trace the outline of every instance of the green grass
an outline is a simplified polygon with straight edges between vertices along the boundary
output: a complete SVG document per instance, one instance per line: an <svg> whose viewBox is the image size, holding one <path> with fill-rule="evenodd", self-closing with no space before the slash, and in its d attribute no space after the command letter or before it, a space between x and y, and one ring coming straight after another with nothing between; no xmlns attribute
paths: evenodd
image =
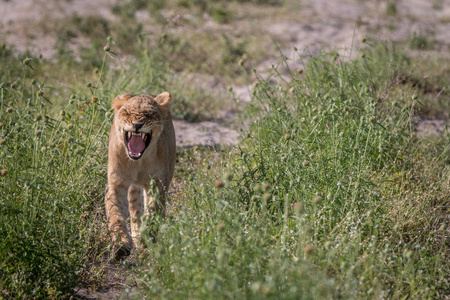
<svg viewBox="0 0 450 300"><path fill-rule="evenodd" d="M71 292L73 287L78 284L83 273L89 271L86 266L89 258L98 254L98 248L106 243L106 233L100 224L103 218L101 207L105 176L105 163L104 152L107 138L105 129L110 121L104 117L106 101L102 99L90 104L89 99L84 96L60 104L64 110L55 114L52 105L56 98L52 87L47 87L36 78L34 68L38 69L40 63L35 60L21 64L6 47L1 54L3 60L9 62L9 68L1 68L0 115L1 124L0 133L2 142L0 148L2 175L0 179L1 202L0 235L2 242L0 249L0 289L4 297L30 297L39 298L64 296Z"/></svg>
<svg viewBox="0 0 450 300"><path fill-rule="evenodd" d="M413 116L422 113L439 116L448 111L448 60L412 57L388 43L380 46L370 42L351 61L344 61L334 54L324 54L301 61L303 73L279 74L286 64L282 59L269 75L252 74L251 60L265 55L254 48L258 41L226 34L216 39L208 32L185 36L163 27L162 33L134 45L130 36L141 36L140 25L131 20L122 27L136 29L132 35L118 34L119 28L99 18L79 19L74 15L78 35L89 36L91 27L97 32L91 45L80 52L81 62L65 51L67 32L62 34L58 62L45 61L29 54L18 54L7 46L0 48L0 160L0 298L69 298L76 286L99 287L105 278L102 271L110 250L103 205L106 170L107 137L112 117L110 100L122 92L155 94L167 89L174 97L173 115L177 118L196 121L216 117L222 108L232 105L226 94L195 82L212 78L223 83L258 78L250 104L240 116L250 126L242 132L244 140L235 148L179 148L173 192L166 219L153 219L159 233L157 243L147 242L147 248L140 253L132 277L137 284L136 298L144 296L162 299L317 299L442 298L450 293L448 278L450 257L448 228L450 133L419 139L414 132ZM240 2L152 2L151 6L138 1L117 5L114 12L121 18L130 18L139 8L161 13L164 8L188 9L185 5L195 5L194 21L188 25L196 29L196 16L220 7L232 12L230 21L241 19L243 12L235 9ZM279 1L250 1L254 6L281 5ZM104 52L105 39L112 50Z"/></svg>
<svg viewBox="0 0 450 300"><path fill-rule="evenodd" d="M411 115L418 100L415 95L419 90L408 88L397 94L394 102L389 96L399 89L396 80L402 70L410 67L408 58L389 49L371 49L365 58L345 63L328 56L312 58L307 62L305 75L292 74L289 81L278 85L276 68L270 80L261 78L253 93L255 105L248 113L253 122L242 144L236 149L214 153L197 150L180 152L180 165L198 166L186 174L190 167L181 169L179 176L185 180L184 188L167 219L159 223L159 243L150 243L147 257L137 269L139 293L164 299L181 298L207 299L211 298L290 299L381 298L433 298L448 293L448 234L445 230L445 207L448 203L449 133L431 144L415 140Z"/></svg>
<svg viewBox="0 0 450 300"><path fill-rule="evenodd" d="M431 48L431 44L424 35L418 34L415 32L414 32L411 37L409 41L409 47L413 49L418 49L422 50L424 49Z"/></svg>
<svg viewBox="0 0 450 300"><path fill-rule="evenodd" d="M397 15L397 7L396 2L388 1L386 5L386 15L391 16Z"/></svg>

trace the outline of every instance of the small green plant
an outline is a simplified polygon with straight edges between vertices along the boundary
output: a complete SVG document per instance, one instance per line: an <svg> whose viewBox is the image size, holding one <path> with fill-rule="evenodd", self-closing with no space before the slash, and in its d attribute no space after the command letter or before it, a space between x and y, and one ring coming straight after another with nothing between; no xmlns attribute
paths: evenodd
<svg viewBox="0 0 450 300"><path fill-rule="evenodd" d="M397 14L397 6L396 2L388 1L386 5L386 15L391 16L393 16Z"/></svg>
<svg viewBox="0 0 450 300"><path fill-rule="evenodd" d="M135 16L136 11L145 9L149 5L148 1L142 0L137 0L132 1L127 1L117 2L112 8L112 12L123 20L123 19L134 18ZM164 5L162 1L160 0L156 0L158 1L152 1L151 6L154 9L161 9Z"/></svg>
<svg viewBox="0 0 450 300"><path fill-rule="evenodd" d="M430 47L430 44L428 40L424 35L418 34L415 32L414 32L411 37L409 41L409 47L413 49L419 49L423 50L426 49Z"/></svg>
<svg viewBox="0 0 450 300"><path fill-rule="evenodd" d="M443 6L443 2L445 1L442 0L433 0L432 3L432 8L436 10L442 10Z"/></svg>
<svg viewBox="0 0 450 300"><path fill-rule="evenodd" d="M215 6L211 8L211 15L212 19L221 24L228 23L232 20L232 16L230 11L225 7L219 6Z"/></svg>

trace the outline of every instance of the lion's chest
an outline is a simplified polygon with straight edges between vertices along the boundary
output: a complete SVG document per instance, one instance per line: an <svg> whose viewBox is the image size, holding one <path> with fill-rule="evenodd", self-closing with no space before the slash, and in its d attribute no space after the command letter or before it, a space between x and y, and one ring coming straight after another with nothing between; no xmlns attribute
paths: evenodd
<svg viewBox="0 0 450 300"><path fill-rule="evenodd" d="M153 153L146 153L143 158L137 161L128 160L126 168L129 174L130 184L137 184L143 186L148 184L152 178L163 178L164 176L163 172L160 171L165 169L164 168Z"/></svg>

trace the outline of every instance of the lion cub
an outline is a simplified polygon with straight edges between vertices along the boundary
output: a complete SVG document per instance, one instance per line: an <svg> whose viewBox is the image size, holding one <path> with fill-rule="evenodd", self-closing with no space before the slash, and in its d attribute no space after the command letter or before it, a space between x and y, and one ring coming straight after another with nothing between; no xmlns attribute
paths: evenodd
<svg viewBox="0 0 450 300"><path fill-rule="evenodd" d="M139 229L143 212L150 215L150 211L165 214L165 197L173 176L176 153L175 134L170 112L171 99L169 93L164 92L157 96L122 94L113 99L114 117L109 137L107 183L105 202L109 230L114 244L116 255L119 258L130 254L134 241L135 247L139 242ZM156 199L148 194L151 179L155 181L160 197ZM128 231L126 221L130 217L131 222L131 237Z"/></svg>

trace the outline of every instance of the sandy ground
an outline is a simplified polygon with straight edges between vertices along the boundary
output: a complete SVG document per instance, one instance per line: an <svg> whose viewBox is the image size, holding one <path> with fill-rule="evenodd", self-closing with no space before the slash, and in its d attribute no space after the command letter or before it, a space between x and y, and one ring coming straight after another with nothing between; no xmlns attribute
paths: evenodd
<svg viewBox="0 0 450 300"><path fill-rule="evenodd" d="M379 39L408 40L414 32L425 36L434 42L434 51L444 53L450 50L450 0L409 0L397 1L397 13L393 16L386 16L386 1L338 0L333 1L323 0L311 0L307 1L291 1L289 5L299 13L295 16L289 15L285 18L273 18L269 15L259 26L271 36L279 36L288 41L288 46L282 52L289 58L296 59L295 46L301 53L316 54L324 50L337 49L343 57L351 58L350 48L357 49L361 46L360 37L371 36ZM0 40L15 46L18 51L28 50L49 59L55 54L56 34L48 24L55 24L46 20L60 20L71 16L75 13L81 15L99 15L110 20L115 18L111 11L111 7L117 1L111 0L0 0ZM225 144L237 144L240 135L225 123L203 122L192 124L178 120L175 125L177 130L177 141L179 146ZM418 122L417 131L441 132L447 119L422 120ZM236 96L243 103L250 102L251 86L233 86ZM275 58L259 62L257 69L262 72L278 60ZM228 121L236 116L230 111ZM138 14L139 19L145 19L145 14ZM74 44L86 42L81 40L74 40ZM241 24L231 24L238 30Z"/></svg>
<svg viewBox="0 0 450 300"><path fill-rule="evenodd" d="M316 54L324 50L337 49L345 58L351 56L350 48L356 49L361 46L360 37L371 36L379 39L408 40L414 32L424 35L435 43L433 51L444 53L450 50L450 0L409 0L397 1L397 13L393 16L386 16L386 1L338 0L333 1L323 0L311 0L307 1L291 1L291 7L300 13L294 16L290 15L285 18L273 18L269 15L259 26L270 35L283 37L289 43L282 52L289 58L296 58L295 47L302 53ZM81 15L99 15L110 20L115 18L111 11L111 7L117 1L111 0L0 0L0 40L13 45L20 51L29 50L34 53L41 54L46 58L51 58L55 53L56 39L54 29L49 27L47 20L60 20L71 16L75 13ZM209 145L220 143L225 144L237 144L240 135L224 123L204 122L193 124L177 121L175 125L177 130L177 141L179 146L189 146L194 144ZM434 132L441 132L447 119L431 120L432 125L430 128L430 120L419 120L417 127L418 131L426 130ZM236 96L243 104L250 101L251 86L233 86ZM274 58L259 63L257 69L262 72L278 60ZM228 121L235 116L233 112L228 114ZM241 24L232 24L238 31ZM86 42L81 40L75 40L74 44ZM144 15L139 13L140 19L146 19Z"/></svg>
<svg viewBox="0 0 450 300"><path fill-rule="evenodd" d="M111 9L116 0L46 0L0 0L0 39L10 45L14 45L18 51L24 52L27 50L35 54L42 54L44 58L51 59L56 53L55 47L56 43L56 34L55 29L51 27L56 23L52 20L61 20L70 17L74 14L83 15L100 15L108 19L114 18Z"/></svg>
<svg viewBox="0 0 450 300"><path fill-rule="evenodd" d="M447 51L450 47L450 0L409 0L397 1L397 15L386 17L386 1L340 0L331 1L323 0L298 1L302 4L290 4L300 13L294 17L290 16L285 20L272 20L269 16L262 26L270 34L279 35L289 40L290 47L284 51L289 58L294 46L300 49L304 49L313 54L325 49L343 49L351 47L356 37L356 45L360 38L369 34L385 38L397 40L407 40L413 32L426 35L434 40L438 44L436 50ZM115 18L111 11L112 6L117 0L0 0L0 29L1 37L6 43L15 45L19 51L30 50L35 53L40 53L46 58L51 58L55 53L56 36L53 30L45 26L47 20L57 20L70 17L75 13L81 15L100 15L110 20Z"/></svg>

